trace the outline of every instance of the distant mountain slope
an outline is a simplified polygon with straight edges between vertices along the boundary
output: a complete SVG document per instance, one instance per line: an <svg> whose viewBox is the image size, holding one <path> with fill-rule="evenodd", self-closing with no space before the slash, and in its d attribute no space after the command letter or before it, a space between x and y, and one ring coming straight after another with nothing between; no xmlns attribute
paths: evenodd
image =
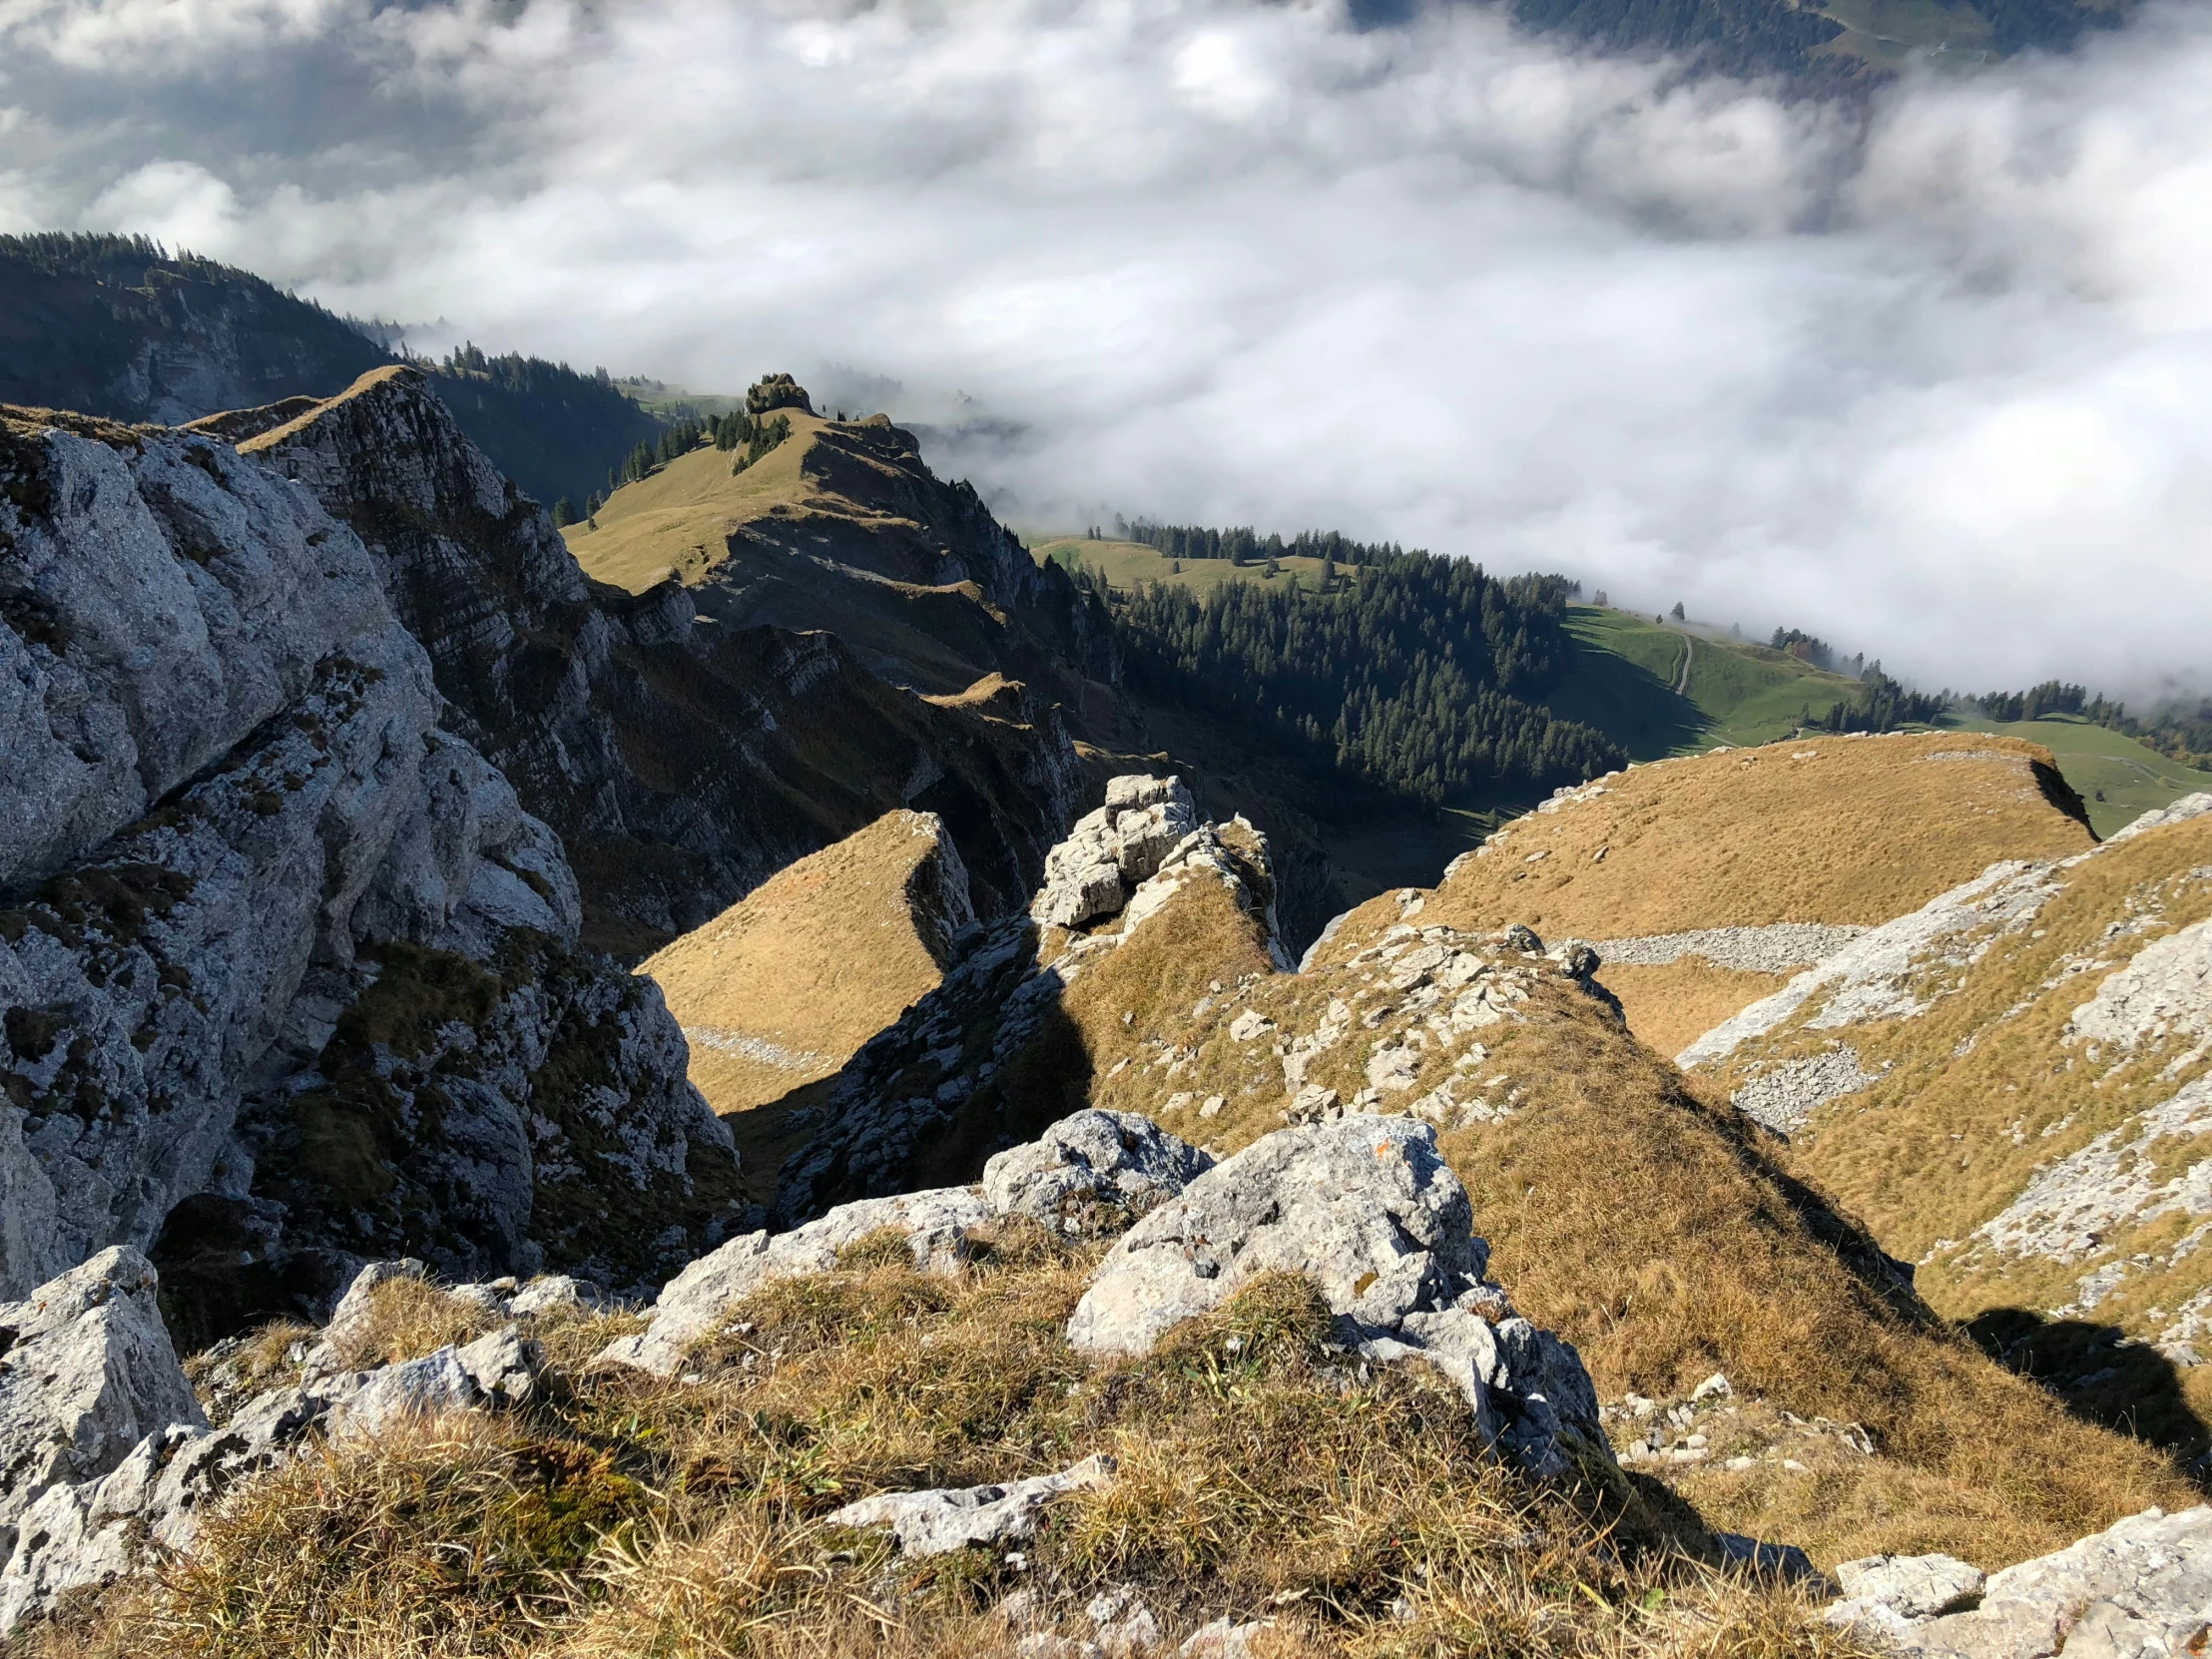
<svg viewBox="0 0 2212 1659"><path fill-rule="evenodd" d="M1789 0L1510 0L1511 14L1524 28L1573 36L1614 53L1662 50L1694 58L1706 68L1736 75L1782 74L1823 81L1852 81L1885 75L1918 58L1965 66L2028 50L2065 51L2089 31L2118 24L2130 9L2129 0L1818 0L1801 6Z"/></svg>
<svg viewBox="0 0 2212 1659"><path fill-rule="evenodd" d="M144 237L42 235L0 238L0 401L173 425L225 409L271 403L297 394L327 395L391 357L339 318L251 275L187 253L172 257Z"/></svg>
<svg viewBox="0 0 2212 1659"><path fill-rule="evenodd" d="M2048 747L2070 786L2082 797L2091 826L2101 835L2110 835L2147 812L2161 809L2190 794L2212 787L2212 775L2159 753L2129 736L2072 716L2054 716L2032 721L1993 722L1962 715L1945 719L1944 728L1967 732L1992 732Z"/></svg>
<svg viewBox="0 0 2212 1659"><path fill-rule="evenodd" d="M2012 740L1942 736L1813 739L1640 766L1565 794L1491 836L1476 855L1459 860L1427 900L1420 919L1481 930L1522 922L1548 938L1573 937L1597 944L1605 982L1624 1002L1632 1031L1666 1054L1867 930L1910 910L2000 859L2067 856L2093 841L2046 750ZM1340 938L1356 938L1396 909L1387 895L1347 917Z"/></svg>
<svg viewBox="0 0 2212 1659"><path fill-rule="evenodd" d="M564 365L515 354L490 356L470 344L439 362L419 362L464 432L529 495L549 507L566 498L578 509L631 448L659 436L660 422L616 388L603 370L585 376Z"/></svg>
<svg viewBox="0 0 2212 1659"><path fill-rule="evenodd" d="M1783 651L1602 606L1573 606L1566 623L1580 649L1574 669L1545 700L1557 713L1596 726L1640 761L1723 743L1740 746L1766 743L1796 731L1808 712L1819 718L1839 704L1856 709L1865 705L1869 688L1859 680L1820 669Z"/></svg>
<svg viewBox="0 0 2212 1659"><path fill-rule="evenodd" d="M252 275L191 254L171 255L147 238L50 234L0 238L0 401L170 425L296 396L331 397L367 370L398 360L344 320ZM604 374L581 375L562 365L514 355L490 357L470 345L441 363L422 363L465 432L529 493L548 505L565 495L582 501L633 446L658 432L659 422L622 394Z"/></svg>
<svg viewBox="0 0 2212 1659"><path fill-rule="evenodd" d="M933 695L956 695L991 673L1029 685L1085 715L1086 683L1104 690L1119 676L1111 630L1102 609L1059 570L1038 568L965 483L940 480L924 464L911 436L881 416L842 422L821 418L786 376L775 395L798 398L764 413L790 435L760 448L723 449L707 441L613 492L587 523L566 528L567 544L588 575L635 593L674 577L704 614L730 629L763 625L833 632L882 678Z"/></svg>

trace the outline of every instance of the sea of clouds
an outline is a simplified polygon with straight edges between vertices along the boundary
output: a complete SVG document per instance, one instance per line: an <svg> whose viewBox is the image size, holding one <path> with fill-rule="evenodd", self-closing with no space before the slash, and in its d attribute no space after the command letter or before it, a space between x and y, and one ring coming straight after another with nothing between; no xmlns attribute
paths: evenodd
<svg viewBox="0 0 2212 1659"><path fill-rule="evenodd" d="M1988 687L2060 674L2138 696L2208 681L2212 524L2212 8L2157 4L2068 57L1904 79L1868 104L1827 101L1529 40L1479 4L1416 9L1401 25L1361 28L1340 4L1238 0L0 0L0 229L129 228L232 261L357 315L451 318L453 335L717 390L787 366L835 388L883 376L894 415L930 424L935 460L972 476L1015 523L1073 525L1113 515L1345 531L1478 557L1497 570L1561 569L1630 602L1746 626L1805 625L1925 683Z"/></svg>

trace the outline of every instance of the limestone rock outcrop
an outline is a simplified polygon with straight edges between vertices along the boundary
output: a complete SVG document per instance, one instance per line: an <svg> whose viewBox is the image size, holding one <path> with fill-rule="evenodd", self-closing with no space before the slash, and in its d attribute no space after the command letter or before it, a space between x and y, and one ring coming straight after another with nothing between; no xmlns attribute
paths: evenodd
<svg viewBox="0 0 2212 1659"><path fill-rule="evenodd" d="M980 1188L943 1188L848 1203L787 1233L748 1233L693 1263L668 1284L645 1314L652 1323L645 1333L610 1344L603 1358L669 1376L679 1371L684 1353L713 1330L727 1309L771 1280L831 1270L846 1248L887 1229L902 1236L917 1271L952 1273L972 1257L974 1240L1010 1218L1021 1217L1077 1233L1109 1231L1173 1196L1213 1163L1208 1155L1134 1115L1083 1111L1048 1128L1038 1141L999 1154L988 1163Z"/></svg>
<svg viewBox="0 0 2212 1659"><path fill-rule="evenodd" d="M1076 822L1047 857L1042 885L1029 909L1039 925L1073 927L1120 911L1137 885L1155 875L1168 852L1199 826L1191 795L1180 779L1127 775L1109 781L1104 805Z"/></svg>
<svg viewBox="0 0 2212 1659"><path fill-rule="evenodd" d="M519 1407L534 1393L541 1357L519 1324L407 1361L358 1372L333 1361L327 1334L308 1357L297 1382L257 1394L210 1427L175 1357L155 1306L155 1276L143 1257L117 1248L39 1290L29 1302L0 1309L21 1335L0 1363L0 1432L12 1477L0 1500L0 1636L68 1590L109 1583L143 1565L148 1545L187 1551L207 1508L238 1483L276 1466L318 1436L379 1434L406 1417ZM349 1317L360 1318L376 1285L419 1271L419 1263L372 1264L350 1289Z"/></svg>
<svg viewBox="0 0 2212 1659"><path fill-rule="evenodd" d="M1032 911L979 929L937 988L861 1048L838 1076L819 1110L819 1128L780 1173L775 1211L788 1225L803 1221L835 1203L917 1184L910 1172L919 1154L950 1122L994 1117L1006 1104L1007 1078L1065 1029L1060 1000L1078 977L1141 933L1188 885L1212 883L1255 924L1277 966L1290 967L1275 923L1272 863L1267 837L1242 819L1188 829L1163 850L1159 842L1182 822L1188 798L1175 780L1131 775L1109 781L1108 799L1120 805L1093 812L1047 861L1056 878L1093 868L1101 846L1111 849L1116 886L1112 910L1091 915L1087 931L1039 924L1034 915L1050 910L1050 884ZM1118 815L1133 821L1127 843L1111 826Z"/></svg>
<svg viewBox="0 0 2212 1659"><path fill-rule="evenodd" d="M12 1550L25 1515L50 1488L95 1479L112 1471L140 1441L173 1423L204 1427L205 1419L184 1378L156 1303L157 1276L143 1256L128 1247L113 1247L37 1290L23 1302L0 1304L4 1351L0 1351L0 1559Z"/></svg>
<svg viewBox="0 0 2212 1659"><path fill-rule="evenodd" d="M0 1294L19 1294L111 1245L130 1244L169 1268L169 1296L201 1310L183 1339L196 1346L250 1318L315 1309L362 1257L422 1248L457 1276L569 1263L625 1282L655 1276L708 1243L728 1210L736 1163L727 1133L683 1080L683 1041L652 988L577 950L579 888L559 841L477 749L447 728L428 658L388 605L376 559L306 491L206 437L11 412L0 426ZM628 1192L656 1226L601 1225Z"/></svg>
<svg viewBox="0 0 2212 1659"><path fill-rule="evenodd" d="M1421 1359L1457 1383L1487 1430L1502 1439L1533 1474L1561 1473L1577 1451L1607 1457L1594 1387L1571 1347L1514 1315L1504 1293L1486 1279L1487 1247L1474 1233L1465 1189L1437 1155L1431 1126L1403 1117L1364 1116L1279 1130L1219 1164L1133 1226L1108 1255L1069 1321L1068 1339L1079 1350L1100 1354L1145 1355L1175 1326L1220 1307L1256 1276L1273 1271L1311 1275L1359 1353L1378 1362Z"/></svg>
<svg viewBox="0 0 2212 1659"><path fill-rule="evenodd" d="M2153 1508L2050 1554L1986 1575L1946 1557L1851 1563L1840 1569L1848 1597L1830 1606L1826 1616L1907 1653L1965 1656L1969 1659L2045 1659L2062 1652L2076 1659L2135 1659L2144 1654L2179 1655L2200 1646L2212 1597L2212 1508L2199 1507L2170 1515Z"/></svg>

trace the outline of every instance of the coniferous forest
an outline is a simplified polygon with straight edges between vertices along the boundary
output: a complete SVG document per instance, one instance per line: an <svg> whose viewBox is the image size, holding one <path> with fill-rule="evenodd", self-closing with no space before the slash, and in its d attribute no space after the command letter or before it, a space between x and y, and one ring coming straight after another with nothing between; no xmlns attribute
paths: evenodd
<svg viewBox="0 0 2212 1659"><path fill-rule="evenodd" d="M1479 800L1577 782L1625 763L1624 753L1594 729L1558 718L1534 701L1569 669L1574 647L1564 628L1564 608L1575 588L1559 576L1531 576L1499 581L1469 561L1362 547L1367 562L1348 567L1329 594L1289 582L1230 582L1204 595L1159 583L1111 596L1133 686L1142 693L1217 716L1283 753L1341 771L1375 787L1432 804Z"/></svg>

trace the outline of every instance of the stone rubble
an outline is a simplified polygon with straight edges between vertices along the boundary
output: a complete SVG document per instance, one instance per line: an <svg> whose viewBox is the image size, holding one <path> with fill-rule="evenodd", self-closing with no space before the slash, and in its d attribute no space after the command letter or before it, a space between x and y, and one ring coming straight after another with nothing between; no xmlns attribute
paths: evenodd
<svg viewBox="0 0 2212 1659"><path fill-rule="evenodd" d="M1971 939L1992 930L2024 929L2061 887L2054 878L2058 863L2012 860L1992 864L1977 877L1935 898L1920 909L1868 932L1705 1034L1676 1057L1685 1070L1725 1060L1747 1041L1769 1034L1818 998L1819 1008L1806 1022L1810 1029L1832 1030L1863 1022L1914 1016L1925 1009L1914 984L1930 961L1955 958L1962 964Z"/></svg>
<svg viewBox="0 0 2212 1659"><path fill-rule="evenodd" d="M1606 962L1628 965L1669 966L1686 958L1699 958L1724 969L1777 974L1817 965L1873 929L1864 926L1811 923L1775 923L1762 926L1736 926L1691 930L1677 933L1610 938L1588 941Z"/></svg>
<svg viewBox="0 0 2212 1659"><path fill-rule="evenodd" d="M1858 1048L1841 1042L1826 1052L1788 1061L1760 1073L1731 1094L1731 1104L1748 1117L1778 1134L1789 1136L1801 1130L1822 1106L1856 1092L1878 1080L1879 1074L1865 1070Z"/></svg>

